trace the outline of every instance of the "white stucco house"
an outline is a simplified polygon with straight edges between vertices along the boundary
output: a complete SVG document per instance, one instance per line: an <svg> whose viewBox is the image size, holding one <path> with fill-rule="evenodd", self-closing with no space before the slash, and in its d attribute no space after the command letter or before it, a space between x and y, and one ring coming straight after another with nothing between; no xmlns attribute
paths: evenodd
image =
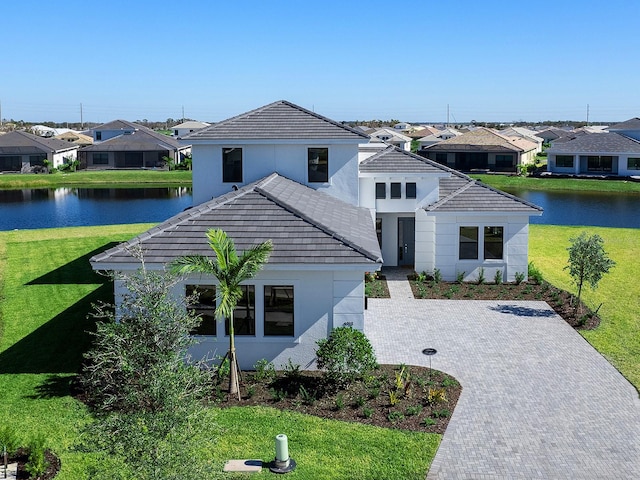
<svg viewBox="0 0 640 480"><path fill-rule="evenodd" d="M210 123L190 120L191 121L186 121L179 124L171 127L172 135L174 137L181 137L200 129L210 126Z"/></svg>
<svg viewBox="0 0 640 480"><path fill-rule="evenodd" d="M13 131L0 136L0 171L13 172L29 172L38 167L43 167L45 160L49 161L53 167L58 168L65 162L71 162L77 159L78 145L51 138L45 138L22 131Z"/></svg>
<svg viewBox="0 0 640 480"><path fill-rule="evenodd" d="M377 270L383 265L401 265L417 271L439 269L445 279L454 280L460 271L473 280L482 267L488 279L500 268L505 280L514 280L516 272L527 273L528 216L541 214L541 208L480 184L465 175L390 145L370 143L366 134L288 102L279 101L212 125L187 136L184 141L192 145L194 207L172 218L132 240L91 258L95 270L134 271L139 265L129 252L129 246L143 249L147 268L161 269L177 257L188 254L213 255L204 233L211 228L222 228L232 237L239 251L270 238L275 246L268 262L255 279L248 281L236 314L236 344L241 368L250 368L262 357L280 366L290 360L307 368L314 367L316 340L326 337L332 328L346 324L362 330L364 326L364 273ZM190 352L197 357L225 354L227 346L225 326L214 322L216 280L203 275L190 275L175 287L175 296L183 297L195 290L201 293L200 303L193 308L206 319L197 334L200 343ZM122 283L115 283L116 299L122 294Z"/></svg>

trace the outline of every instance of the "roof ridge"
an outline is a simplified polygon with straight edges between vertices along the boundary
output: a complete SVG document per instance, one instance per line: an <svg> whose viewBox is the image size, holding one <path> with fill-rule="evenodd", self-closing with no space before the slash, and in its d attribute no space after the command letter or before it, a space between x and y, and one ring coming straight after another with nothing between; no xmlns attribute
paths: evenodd
<svg viewBox="0 0 640 480"><path fill-rule="evenodd" d="M263 184L254 186L254 190L279 206L294 214L308 223L341 242L359 253L364 255L378 263L381 259L364 248L356 244L344 236L339 234L322 222L312 218L294 206L284 201L269 191L262 188L267 185L279 177L287 180L292 181L286 177L275 173L266 178ZM323 193L301 184L300 185L318 194ZM357 209L362 207L353 206Z"/></svg>

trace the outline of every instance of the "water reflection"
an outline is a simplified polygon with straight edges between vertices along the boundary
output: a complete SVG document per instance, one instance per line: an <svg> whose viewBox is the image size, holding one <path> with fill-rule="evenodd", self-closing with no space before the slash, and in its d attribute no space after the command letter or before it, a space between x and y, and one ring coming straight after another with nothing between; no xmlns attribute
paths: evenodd
<svg viewBox="0 0 640 480"><path fill-rule="evenodd" d="M26 229L150 222L161 222L192 205L191 187L155 188L67 188L45 189L0 190L0 230Z"/></svg>

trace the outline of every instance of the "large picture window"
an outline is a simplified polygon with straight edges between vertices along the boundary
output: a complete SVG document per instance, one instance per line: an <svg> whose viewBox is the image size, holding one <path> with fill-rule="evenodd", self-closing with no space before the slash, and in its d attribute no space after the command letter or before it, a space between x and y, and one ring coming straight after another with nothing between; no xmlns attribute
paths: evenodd
<svg viewBox="0 0 640 480"><path fill-rule="evenodd" d="M240 184L242 181L242 148L233 147L235 148L223 148L222 152L223 174L223 182L231 183L235 182Z"/></svg>
<svg viewBox="0 0 640 480"><path fill-rule="evenodd" d="M460 227L459 236L459 259L478 259L478 227L468 227L464 226Z"/></svg>
<svg viewBox="0 0 640 480"><path fill-rule="evenodd" d="M207 285L186 285L186 295L189 303L187 309L195 314L200 316L202 320L201 324L191 333L195 335L200 335L215 336L217 331L215 314L216 306L216 287Z"/></svg>
<svg viewBox="0 0 640 480"><path fill-rule="evenodd" d="M574 157L570 155L557 155L556 158L556 167L561 168L573 168Z"/></svg>
<svg viewBox="0 0 640 480"><path fill-rule="evenodd" d="M503 259L503 227L499 226L490 226L488 227L484 227L484 259Z"/></svg>
<svg viewBox="0 0 640 480"><path fill-rule="evenodd" d="M632 170L640 170L640 158L637 158L629 157L627 161L627 169Z"/></svg>
<svg viewBox="0 0 640 480"><path fill-rule="evenodd" d="M513 155L509 154L497 154L495 157L495 167L498 169L508 169L514 167L514 159Z"/></svg>
<svg viewBox="0 0 640 480"><path fill-rule="evenodd" d="M242 293L242 297L238 302L236 307L234 310L234 331L235 335L255 335L255 286L251 285L241 285ZM229 322L227 318L225 321L225 334L229 336Z"/></svg>
<svg viewBox="0 0 640 480"><path fill-rule="evenodd" d="M611 172L613 163L613 156L587 156L587 167L588 171L596 171Z"/></svg>
<svg viewBox="0 0 640 480"><path fill-rule="evenodd" d="M108 153L104 152L105 153L93 153L93 165L108 165L109 161Z"/></svg>
<svg viewBox="0 0 640 480"><path fill-rule="evenodd" d="M325 183L329 181L328 154L328 148L308 148L308 181L311 183Z"/></svg>
<svg viewBox="0 0 640 480"><path fill-rule="evenodd" d="M294 290L293 286L286 286L282 285L272 286L264 286L264 336L294 336Z"/></svg>

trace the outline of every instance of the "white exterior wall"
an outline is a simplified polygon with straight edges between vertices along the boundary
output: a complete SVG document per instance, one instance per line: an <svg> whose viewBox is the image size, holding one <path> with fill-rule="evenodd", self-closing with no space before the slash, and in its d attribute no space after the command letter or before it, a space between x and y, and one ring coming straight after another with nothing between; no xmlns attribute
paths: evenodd
<svg viewBox="0 0 640 480"><path fill-rule="evenodd" d="M264 270L255 278L245 283L255 285L255 336L235 335L238 360L242 369L252 369L257 361L264 358L272 362L278 367L286 364L289 360L305 368L315 368L315 353L317 340L327 337L332 328L345 325L350 325L359 330L364 330L364 276L365 268L361 266L352 266L339 271L323 270ZM264 336L264 285L292 285L294 289L294 337ZM205 358L212 360L223 356L227 352L229 339L224 334L224 323L219 321L217 325L217 336L198 336L199 343L189 349L189 355L195 359ZM175 298L184 298L186 284L207 285L216 285L215 278L202 275L194 275L174 287ZM125 291L123 280L116 280L114 284L116 305L120 305Z"/></svg>
<svg viewBox="0 0 640 480"><path fill-rule="evenodd" d="M427 272L432 273L436 267L435 229L436 223L434 217L428 215L426 211L422 209L417 209L415 216L415 233L416 237L415 248L415 272Z"/></svg>
<svg viewBox="0 0 640 480"><path fill-rule="evenodd" d="M239 187L257 180L275 172L297 182L326 193L349 203L356 205L358 201L358 164L357 160L358 148L357 144L330 144L320 141L301 144L290 143L272 144L250 144L228 143L217 145L206 145L196 144L192 145L193 170L193 194L194 206L229 192L234 184ZM307 149L311 147L327 147L329 152L329 183L308 183L308 155ZM243 151L243 181L238 183L222 183L222 149L226 147L241 147Z"/></svg>
<svg viewBox="0 0 640 480"><path fill-rule="evenodd" d="M489 216L452 216L438 215L435 219L435 268L439 269L444 280L455 281L459 272L465 272L464 280L472 282L477 280L480 267L484 268L484 275L488 282L492 282L496 271L501 269L503 281L513 282L517 272L527 274L528 268L528 216L519 215ZM483 230L484 226L500 226L504 227L503 259L483 260ZM479 226L478 260L459 260L459 230L460 226Z"/></svg>
<svg viewBox="0 0 640 480"><path fill-rule="evenodd" d="M577 174L583 173L588 174L587 167L584 161L581 162L581 157L593 155L594 156L614 156L614 166L613 171L609 173L610 175L629 176L635 176L640 175L640 170L628 169L628 158L640 158L640 153L618 153L604 152L602 153L587 153L567 154L553 153L548 155L547 171L556 173ZM574 157L574 165L572 168L568 167L556 167L556 155L565 155ZM591 172L598 175L607 175L607 172ZM616 167L616 157L617 159L617 170Z"/></svg>
<svg viewBox="0 0 640 480"><path fill-rule="evenodd" d="M51 154L49 155L54 167L56 168L60 166L64 163L64 158L70 158L74 161L77 157L77 149L71 149L73 150L68 150Z"/></svg>

